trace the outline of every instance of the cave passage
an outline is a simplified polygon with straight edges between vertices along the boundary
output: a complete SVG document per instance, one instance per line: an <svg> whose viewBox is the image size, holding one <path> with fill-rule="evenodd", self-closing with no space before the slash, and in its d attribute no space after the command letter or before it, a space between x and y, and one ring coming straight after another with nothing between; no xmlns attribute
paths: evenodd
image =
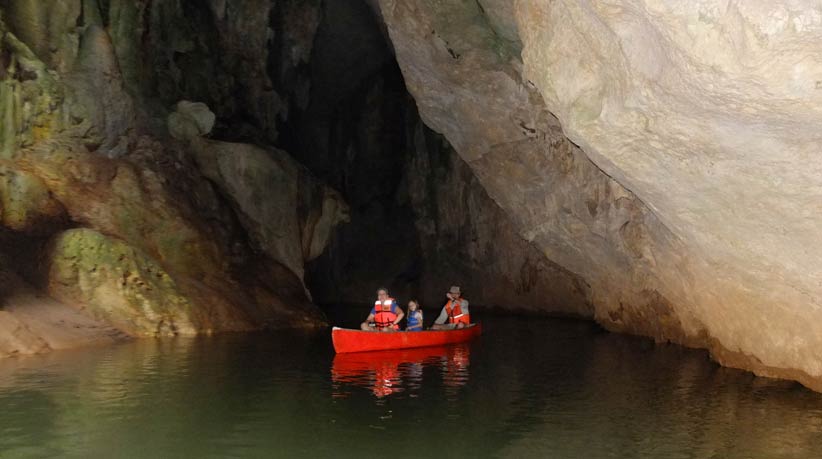
<svg viewBox="0 0 822 459"><path fill-rule="evenodd" d="M700 57L678 41L728 20L699 10L699 26L677 35L639 17L649 8L589 8L570 0L551 2L343 0L0 1L0 457L412 457L811 457L822 448L822 405L819 348L822 335L815 294L820 276L804 268L815 252L786 234L811 235L809 219L772 229L763 209L780 208L773 189L759 190L757 202L732 186L751 187L751 168L730 153L750 150L776 165L762 145L783 145L761 120L783 115L752 102L742 121L720 116L710 127L688 119L676 110L722 111L669 85L709 81L705 69L725 69L712 100L744 100L724 94L749 79L711 59L671 77L661 63ZM330 327L358 329L382 287L403 307L416 299L430 327L453 286L459 286L484 334L471 342L373 353L334 354ZM777 105L808 88L804 67L790 73L795 83ZM735 141L724 134L754 125L762 141ZM658 7L671 30L694 19ZM719 133L718 147L695 137L703 132ZM730 195L742 199L732 212L721 212ZM748 237L727 229L751 224ZM731 214L738 225L725 224L719 214ZM683 149L693 140L704 152ZM658 188L666 179L680 188Z"/></svg>

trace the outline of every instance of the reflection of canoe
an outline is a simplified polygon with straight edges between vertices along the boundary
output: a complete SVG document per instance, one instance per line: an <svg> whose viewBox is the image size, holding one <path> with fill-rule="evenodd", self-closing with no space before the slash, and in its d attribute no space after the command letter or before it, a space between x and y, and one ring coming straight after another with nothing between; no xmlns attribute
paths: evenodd
<svg viewBox="0 0 822 459"><path fill-rule="evenodd" d="M399 365L405 363L425 363L433 361L438 361L446 357L449 353L451 346L433 346L417 348L377 351L365 353L345 353L339 354L334 357L332 369L336 371L342 370L343 373L361 372L368 370L373 370L375 367L386 363L394 365Z"/></svg>
<svg viewBox="0 0 822 459"><path fill-rule="evenodd" d="M465 328L456 330L429 330L417 332L377 332L346 329L334 327L332 331L332 339L336 353L345 353L369 351L412 348L443 345L467 341L481 334L481 324L473 324Z"/></svg>
<svg viewBox="0 0 822 459"><path fill-rule="evenodd" d="M344 353L335 355L331 371L332 381L334 385L334 397L343 398L348 396L349 392L345 389L346 385L366 387L377 397L381 398L422 384L423 367L430 366L440 368L444 385L451 387L460 387L468 381L468 368L470 360L470 351L467 345L438 346L356 353Z"/></svg>

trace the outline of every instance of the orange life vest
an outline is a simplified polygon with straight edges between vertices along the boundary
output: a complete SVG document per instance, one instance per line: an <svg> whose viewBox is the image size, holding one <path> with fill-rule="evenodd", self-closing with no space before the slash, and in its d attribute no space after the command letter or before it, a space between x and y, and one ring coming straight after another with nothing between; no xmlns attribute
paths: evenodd
<svg viewBox="0 0 822 459"><path fill-rule="evenodd" d="M391 307L395 302L394 298L389 298L382 302L378 300L375 301L374 310L374 321L377 328L386 328L390 327L395 329L399 329L398 325L393 324L397 317L394 308Z"/></svg>
<svg viewBox="0 0 822 459"><path fill-rule="evenodd" d="M463 314L461 307L461 299L457 300L450 300L446 303L445 308L446 312L448 316L448 323L451 324L463 323L466 325L470 324L470 314L467 313Z"/></svg>

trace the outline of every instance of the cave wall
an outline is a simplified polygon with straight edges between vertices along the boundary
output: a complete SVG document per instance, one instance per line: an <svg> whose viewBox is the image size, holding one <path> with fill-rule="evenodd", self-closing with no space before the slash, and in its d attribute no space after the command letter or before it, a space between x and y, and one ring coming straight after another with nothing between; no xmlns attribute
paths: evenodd
<svg viewBox="0 0 822 459"><path fill-rule="evenodd" d="M194 104L176 104L181 98L202 96L228 115L266 126L274 124L254 119L255 114L277 116L278 110L265 105L265 96L278 97L264 79L241 80L252 64L266 72L267 59L238 53L214 54L219 49L245 49L241 37L232 36L232 28L247 28L247 22L222 24L226 17L195 2L117 2L3 0L0 4L0 118L2 221L2 290L0 356L39 352L139 336L163 336L291 326L312 327L326 322L302 282L304 263L320 255L335 225L347 219L347 207L341 197L280 149L234 142L246 136L220 140L203 139L212 126L201 131L201 116L214 119L207 107L186 113ZM243 93L264 105L235 115L237 97ZM258 16L235 13L228 18L256 21ZM261 96L252 83L266 86Z"/></svg>
<svg viewBox="0 0 822 459"><path fill-rule="evenodd" d="M807 211L814 206L819 174L806 160L817 144L813 139L814 99L818 13L811 5L753 1L745 5L714 1L688 2L623 1L604 3L581 1L503 1L453 2L380 0L378 7L387 27L408 87L417 101L424 123L443 133L522 234L552 260L590 284L594 317L607 328L710 349L719 362L765 375L796 379L815 389L822 387L817 270L815 219Z"/></svg>
<svg viewBox="0 0 822 459"><path fill-rule="evenodd" d="M412 150L407 160L405 181L421 246L422 261L420 282L415 293L428 306L436 306L445 300L445 289L452 283L457 283L474 304L510 313L569 315L590 318L593 313L590 288L582 278L566 270L549 259L533 244L525 240L517 231L508 215L491 199L470 167L441 135L432 132L420 119L416 118L408 134Z"/></svg>

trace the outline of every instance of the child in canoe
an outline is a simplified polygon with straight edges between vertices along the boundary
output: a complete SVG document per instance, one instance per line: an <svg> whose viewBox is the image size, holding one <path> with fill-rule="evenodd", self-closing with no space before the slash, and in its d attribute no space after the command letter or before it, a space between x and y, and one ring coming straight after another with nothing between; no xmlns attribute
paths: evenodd
<svg viewBox="0 0 822 459"><path fill-rule="evenodd" d="M410 300L408 304L408 311L407 320L406 331L423 331L423 314L420 308L418 301L414 300Z"/></svg>

